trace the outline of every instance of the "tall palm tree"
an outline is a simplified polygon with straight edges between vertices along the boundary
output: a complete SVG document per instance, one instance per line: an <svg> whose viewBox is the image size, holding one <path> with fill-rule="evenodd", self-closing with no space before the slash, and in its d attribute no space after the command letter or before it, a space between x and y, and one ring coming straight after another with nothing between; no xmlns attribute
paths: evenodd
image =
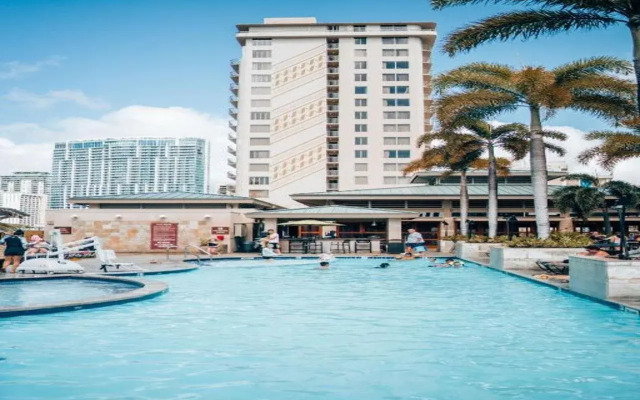
<svg viewBox="0 0 640 400"><path fill-rule="evenodd" d="M591 132L586 135L586 140L602 140L601 144L598 145L581 153L578 157L579 161L585 164L592 160L596 160L599 165L610 171L617 163L628 159L640 157L640 119L631 120L623 121L621 125L627 128L627 131L597 131Z"/></svg>
<svg viewBox="0 0 640 400"><path fill-rule="evenodd" d="M635 111L635 85L614 74L629 70L629 63L611 57L598 57L571 62L551 70L540 67L526 67L515 69L507 65L487 63L472 63L440 75L433 82L440 96L436 103L436 113L443 124L454 124L457 119L485 119L504 112L514 111L521 107L527 108L530 114L529 149L534 197L535 212L538 238L546 238L550 234L547 201L547 170L544 134L542 123L543 117L551 116L560 109L572 109L589 113L598 117L615 121L632 115Z"/></svg>
<svg viewBox="0 0 640 400"><path fill-rule="evenodd" d="M611 228L609 214L609 208L607 207L606 196L607 192L604 185L603 185L598 177L593 175L580 173L576 174L569 174L563 177L563 180L575 181L579 181L579 186L573 186L578 191L578 189L593 189L601 194L601 201L599 207L602 211L603 214L604 230L605 235L609 236L611 233ZM553 193L557 200L558 193L557 191Z"/></svg>
<svg viewBox="0 0 640 400"><path fill-rule="evenodd" d="M509 4L520 7L524 5L529 8L502 13L474 22L455 31L445 38L444 50L450 55L470 50L481 44L497 40L504 41L517 38L526 39L547 35L551 35L579 29L589 30L606 28L618 24L624 24L630 29L633 49L633 60L637 84L636 103L640 108L640 4L635 0L468 0L431 0L432 7L437 10L454 6L492 3Z"/></svg>
<svg viewBox="0 0 640 400"><path fill-rule="evenodd" d="M589 217L593 214L594 211L601 207L605 200L604 194L595 187L571 186L563 186L553 192L554 204L561 212L565 213L572 210L582 222L579 230L583 232L585 226L587 225Z"/></svg>

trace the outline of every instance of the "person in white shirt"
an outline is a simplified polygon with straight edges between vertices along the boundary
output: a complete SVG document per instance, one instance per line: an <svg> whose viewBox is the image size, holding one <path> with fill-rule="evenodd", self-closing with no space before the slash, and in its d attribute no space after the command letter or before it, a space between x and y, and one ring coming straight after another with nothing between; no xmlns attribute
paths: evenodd
<svg viewBox="0 0 640 400"><path fill-rule="evenodd" d="M279 241L279 234L274 231L273 229L269 229L267 238L268 238L268 246L275 251L276 254L281 254L280 250Z"/></svg>
<svg viewBox="0 0 640 400"><path fill-rule="evenodd" d="M408 229L408 233L407 238L405 244L406 249L405 250L406 253L414 254L416 247L421 246L425 246L424 240L421 234L414 229Z"/></svg>

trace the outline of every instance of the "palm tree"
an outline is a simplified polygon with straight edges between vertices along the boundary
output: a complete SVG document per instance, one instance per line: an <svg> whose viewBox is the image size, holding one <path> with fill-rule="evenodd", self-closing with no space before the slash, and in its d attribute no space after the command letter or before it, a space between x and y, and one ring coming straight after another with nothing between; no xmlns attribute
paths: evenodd
<svg viewBox="0 0 640 400"><path fill-rule="evenodd" d="M586 135L586 140L602 140L601 144L585 151L578 156L579 161L586 164L590 161L595 159L599 165L610 171L617 163L627 159L640 157L640 119L623 121L622 125L629 129L626 131L597 131L591 132Z"/></svg>
<svg viewBox="0 0 640 400"><path fill-rule="evenodd" d="M529 149L534 195L535 212L538 238L546 238L550 234L547 204L547 171L544 132L542 126L543 116L549 117L560 109L566 108L590 113L598 117L615 121L633 114L635 110L634 98L635 85L613 74L630 70L630 63L610 57L598 57L569 63L551 70L540 67L525 67L518 70L506 65L487 63L474 63L463 66L438 76L433 83L441 96L436 104L436 111L440 121L445 125L454 124L460 119L485 119L507 111L513 111L521 107L527 108L530 114Z"/></svg>
<svg viewBox="0 0 640 400"><path fill-rule="evenodd" d="M529 6L529 8L502 13L471 23L453 32L445 39L444 50L450 55L471 50L481 44L497 40L504 41L517 38L526 39L547 35L551 35L579 29L589 30L606 28L618 24L625 24L630 30L633 47L633 59L637 84L636 103L640 108L640 5L634 0L461 0L431 0L432 7L437 10L454 6L493 3L510 3L516 6Z"/></svg>
<svg viewBox="0 0 640 400"><path fill-rule="evenodd" d="M595 187L569 186L565 186L555 190L553 194L555 206L562 212L565 213L572 210L582 222L579 230L583 232L585 226L587 225L589 217L593 214L594 211L601 207L605 201L605 195Z"/></svg>
<svg viewBox="0 0 640 400"><path fill-rule="evenodd" d="M604 230L605 235L609 236L611 233L611 228L609 214L609 209L606 202L606 195L607 193L605 187L597 176L587 174L579 173L577 174L570 174L563 177L563 180L571 180L580 182L580 187L573 186L579 189L593 189L597 191L601 194L601 202L599 206L601 209L603 214ZM558 192L557 191L553 193L557 203ZM581 185L587 185L585 187Z"/></svg>

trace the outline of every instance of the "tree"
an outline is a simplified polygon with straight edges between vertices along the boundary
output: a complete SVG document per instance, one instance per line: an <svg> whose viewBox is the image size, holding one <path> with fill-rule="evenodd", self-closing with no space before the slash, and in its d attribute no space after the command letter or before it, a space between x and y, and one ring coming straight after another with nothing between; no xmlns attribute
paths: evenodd
<svg viewBox="0 0 640 400"><path fill-rule="evenodd" d="M640 4L635 0L468 0L431 0L432 7L437 10L454 6L493 3L510 3L516 6L524 5L529 8L499 14L477 21L458 29L445 38L444 50L450 55L471 50L481 44L497 40L502 41L520 38L527 39L547 35L551 35L579 29L589 30L606 28L618 24L624 24L630 29L633 49L633 61L638 89L636 93L636 105L640 108Z"/></svg>
<svg viewBox="0 0 640 400"><path fill-rule="evenodd" d="M635 113L635 85L614 74L630 70L630 65L624 61L608 57L596 57L566 64L551 70L540 67L526 67L515 69L506 65L486 63L472 63L440 75L433 82L440 96L436 103L436 112L441 122L446 125L453 124L460 119L486 119L504 112L516 111L519 107L526 107L530 113L529 142L529 151L534 192L534 202L538 237L545 238L550 234L547 201L547 173L545 135L542 126L543 117L550 117L560 109L571 109L586 112L601 118L614 121L625 118Z"/></svg>
<svg viewBox="0 0 640 400"><path fill-rule="evenodd" d="M628 129L628 131L596 131L588 133L586 137L587 140L602 140L601 144L598 145L581 153L578 157L579 161L585 164L592 160L596 160L599 165L610 171L617 163L627 159L640 157L640 119L631 120L623 121L622 125Z"/></svg>
<svg viewBox="0 0 640 400"><path fill-rule="evenodd" d="M607 205L606 198L607 191L604 186L600 181L597 176L586 174L571 174L564 176L563 180L572 180L579 181L581 187L578 189L593 189L597 191L601 194L601 202L599 206L602 209L605 235L609 236L611 233L611 228L609 214L609 209ZM557 192L555 192L553 197L557 197ZM581 185L587 185L585 187Z"/></svg>
<svg viewBox="0 0 640 400"><path fill-rule="evenodd" d="M605 201L605 195L595 187L571 186L565 186L555 190L553 194L555 206L562 212L565 213L572 210L582 222L579 230L583 232L585 226L587 225L589 217L593 214L594 211L601 207Z"/></svg>

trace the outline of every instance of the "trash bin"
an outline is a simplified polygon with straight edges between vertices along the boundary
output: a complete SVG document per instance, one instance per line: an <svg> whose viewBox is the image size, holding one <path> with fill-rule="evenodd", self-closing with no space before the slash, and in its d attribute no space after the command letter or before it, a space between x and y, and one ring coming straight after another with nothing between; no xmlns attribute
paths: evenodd
<svg viewBox="0 0 640 400"><path fill-rule="evenodd" d="M247 253L255 252L256 250L254 246L254 242L244 242L242 246L242 252Z"/></svg>
<svg viewBox="0 0 640 400"><path fill-rule="evenodd" d="M400 254L404 252L405 248L403 242L400 240L391 240L388 242L387 249L387 253L392 254Z"/></svg>
<svg viewBox="0 0 640 400"><path fill-rule="evenodd" d="M241 252L243 251L243 247L244 237L240 236L235 236L234 239L235 251L237 252Z"/></svg>

